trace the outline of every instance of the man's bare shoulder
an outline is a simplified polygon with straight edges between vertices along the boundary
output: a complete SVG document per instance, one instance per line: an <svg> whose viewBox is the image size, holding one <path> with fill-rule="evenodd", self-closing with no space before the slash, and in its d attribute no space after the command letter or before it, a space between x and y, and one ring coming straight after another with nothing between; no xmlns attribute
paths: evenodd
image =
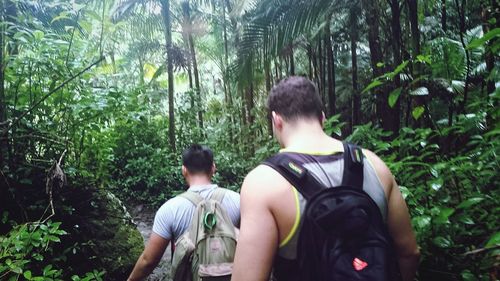
<svg viewBox="0 0 500 281"><path fill-rule="evenodd" d="M376 154L369 150L365 149L363 149L363 153L368 159L371 165L372 165L380 180L385 189L387 189L386 192L389 192L392 188L394 184L394 178L390 170L382 159L376 155Z"/></svg>
<svg viewBox="0 0 500 281"><path fill-rule="evenodd" d="M288 181L275 170L269 166L262 164L253 169L246 177L243 183L242 188L242 194L245 188L256 192L262 192L265 194L269 194L282 189L290 187Z"/></svg>

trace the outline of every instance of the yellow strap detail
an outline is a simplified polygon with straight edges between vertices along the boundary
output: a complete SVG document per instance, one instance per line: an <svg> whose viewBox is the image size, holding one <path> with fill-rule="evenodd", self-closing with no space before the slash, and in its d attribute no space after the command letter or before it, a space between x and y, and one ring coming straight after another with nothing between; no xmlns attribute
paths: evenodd
<svg viewBox="0 0 500 281"><path fill-rule="evenodd" d="M295 221L290 231L283 241L280 243L279 247L281 248L285 246L291 239L295 234L295 232L296 232L300 222L300 208L299 197L298 192L295 187L292 186L295 198L296 214Z"/></svg>

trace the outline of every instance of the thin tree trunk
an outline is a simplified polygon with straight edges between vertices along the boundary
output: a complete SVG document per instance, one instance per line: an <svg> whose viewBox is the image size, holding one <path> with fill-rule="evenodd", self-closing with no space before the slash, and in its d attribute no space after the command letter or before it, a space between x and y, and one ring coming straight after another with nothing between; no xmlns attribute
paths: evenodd
<svg viewBox="0 0 500 281"><path fill-rule="evenodd" d="M272 84L271 80L270 59L268 58L268 54L266 48L264 48L264 59L263 57L264 65L265 76L266 90L266 94L269 95L271 90L271 86ZM269 113L266 119L267 119L267 125L268 133L271 137L273 135L272 122L270 115Z"/></svg>
<svg viewBox="0 0 500 281"><path fill-rule="evenodd" d="M401 13L399 4L399 0L391 0L390 5L392 14L391 21L392 35L393 35L392 42L393 54L394 66L393 64L394 69L402 63L401 48L401 32L400 17ZM399 98L392 108L389 107L390 113L393 117L386 121L390 122L389 126L393 132L398 132L400 125L400 100ZM399 74L394 77L394 83L396 89L401 87L400 75Z"/></svg>
<svg viewBox="0 0 500 281"><path fill-rule="evenodd" d="M318 49L319 69L319 73L320 77L319 82L319 90L322 101L325 107L326 107L325 88L325 83L326 79L325 72L325 68L324 55L322 45L322 40L318 38Z"/></svg>
<svg viewBox="0 0 500 281"><path fill-rule="evenodd" d="M319 75L319 71L317 55L313 48L311 47L312 62L313 70L314 81L316 82L318 89L319 93L321 93L320 86Z"/></svg>
<svg viewBox="0 0 500 281"><path fill-rule="evenodd" d="M189 39L189 32L191 32L191 28L190 23L191 23L189 13L189 9L190 9L188 0L187 2L182 2L181 6L182 10L183 17L182 32L184 42L187 48L187 49L191 51L191 47ZM187 68L189 88L190 90L194 91L193 80L192 67L192 63L190 59L187 64ZM193 92L191 92L189 97L190 103L190 107L193 108L195 107L195 98L193 94Z"/></svg>
<svg viewBox="0 0 500 281"><path fill-rule="evenodd" d="M198 110L198 121L200 129L203 129L204 126L203 123L202 97L199 78L199 74L195 49L193 36L191 32L189 32L188 35L188 39L190 47L191 60L193 65L194 81L195 90ZM189 26L192 26L192 20L190 16L190 9L188 5L187 11L187 15L189 22Z"/></svg>
<svg viewBox="0 0 500 281"><path fill-rule="evenodd" d="M495 57L491 50L491 41L486 44L485 60L487 72L489 74L493 71L495 62ZM491 25L487 22L490 20L490 16L491 16L488 8L494 8L492 7L483 7L482 14L482 19L483 23L482 25L484 34L488 33L491 29ZM486 82L487 86L487 91L488 95L494 92L495 90L495 82L491 79Z"/></svg>
<svg viewBox="0 0 500 281"><path fill-rule="evenodd" d="M294 55L294 51L293 47L290 47L290 57L289 55L290 63L290 75L295 75L295 66Z"/></svg>
<svg viewBox="0 0 500 281"><path fill-rule="evenodd" d="M383 62L383 55L380 43L379 28L379 18L378 1L370 0L361 0L365 10L365 16L366 24L368 27L368 37L370 52L370 58L373 74L373 78L380 76L384 73L385 69L376 65L380 62ZM375 89L376 103L376 113L378 123L381 123L383 128L388 129L384 125L387 123L383 120L387 118L387 94L380 87Z"/></svg>
<svg viewBox="0 0 500 281"><path fill-rule="evenodd" d="M462 0L460 6L459 0L455 0L456 5L459 17L460 39L463 48L465 52L466 58L466 76L464 88L464 96L459 109L457 113L465 113L465 109L468 97L468 91L470 76L470 71L471 65L470 54L468 50L466 49L466 45L464 36L466 31L466 25L465 21L466 19L465 14L466 0Z"/></svg>
<svg viewBox="0 0 500 281"><path fill-rule="evenodd" d="M253 82L250 83L249 92L249 106L248 110L249 122L250 125L253 125L255 120L253 109L254 109L254 91Z"/></svg>
<svg viewBox="0 0 500 281"><path fill-rule="evenodd" d="M226 13L226 1L222 0L223 6L222 5L223 15L223 21L224 49L225 53L224 54L225 58L224 81L225 90L227 91L228 103L228 104L231 108L232 104L231 86L228 77L228 68L229 64L228 53L228 43L227 34Z"/></svg>
<svg viewBox="0 0 500 281"><path fill-rule="evenodd" d="M167 52L167 63L168 85L168 96L169 118L169 143L172 150L174 153L176 150L175 136L174 103L174 86L173 67L171 50L172 46L172 34L171 25L170 4L170 0L162 0L162 14L164 22L165 32L165 36Z"/></svg>
<svg viewBox="0 0 500 281"><path fill-rule="evenodd" d="M313 80L312 60L312 49L310 45L308 46L307 47L308 65L308 78L311 80Z"/></svg>
<svg viewBox="0 0 500 281"><path fill-rule="evenodd" d="M336 108L335 110L336 105L335 86L335 67L333 51L331 39L330 28L331 17L330 16L326 25L326 31L324 42L325 40L325 49L327 60L327 72L328 94L328 113L330 117L336 114Z"/></svg>
<svg viewBox="0 0 500 281"><path fill-rule="evenodd" d="M418 0L408 0L409 14L410 23L412 40L413 50L413 58L417 58L415 57L420 54L420 34L418 24Z"/></svg>
<svg viewBox="0 0 500 281"><path fill-rule="evenodd" d="M4 89L4 53L4 24L0 28L0 137L1 141L0 156L0 169L3 169L3 164L7 156L8 138L7 139L8 133L6 130L7 126L6 121L7 117L6 106L6 101ZM3 0L0 0L0 22L4 23L4 11Z"/></svg>
<svg viewBox="0 0 500 281"><path fill-rule="evenodd" d="M442 29L446 34L447 28L447 13L446 0L441 0L441 25Z"/></svg>
<svg viewBox="0 0 500 281"><path fill-rule="evenodd" d="M352 80L353 94L352 103L351 132L353 131L355 126L360 124L361 97L358 88L358 81L357 50L357 41L358 35L357 16L356 11L352 7L350 17L351 20L350 24L351 28L350 32L351 46L351 53L352 75Z"/></svg>

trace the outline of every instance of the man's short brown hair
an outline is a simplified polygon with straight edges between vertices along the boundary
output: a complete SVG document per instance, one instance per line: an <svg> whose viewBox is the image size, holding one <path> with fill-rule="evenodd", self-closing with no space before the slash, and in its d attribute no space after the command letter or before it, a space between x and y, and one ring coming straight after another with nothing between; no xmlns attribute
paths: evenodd
<svg viewBox="0 0 500 281"><path fill-rule="evenodd" d="M316 119L321 122L323 114L323 106L315 84L306 78L298 76L292 76L282 80L276 85L272 89L267 102L267 106L270 113L273 111L279 114L287 121L294 121L300 118L307 118Z"/></svg>

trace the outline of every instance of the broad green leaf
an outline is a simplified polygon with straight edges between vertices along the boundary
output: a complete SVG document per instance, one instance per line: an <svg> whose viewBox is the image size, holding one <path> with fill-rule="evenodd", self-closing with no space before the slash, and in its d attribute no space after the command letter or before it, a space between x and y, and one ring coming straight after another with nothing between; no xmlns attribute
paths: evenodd
<svg viewBox="0 0 500 281"><path fill-rule="evenodd" d="M452 246L452 242L446 238L442 237L443 236L439 236L437 237L436 237L432 240L435 245L441 248L448 248Z"/></svg>
<svg viewBox="0 0 500 281"><path fill-rule="evenodd" d="M370 83L362 92L363 93L365 93L374 88L384 84L383 82L377 79L376 79Z"/></svg>
<svg viewBox="0 0 500 281"><path fill-rule="evenodd" d="M444 224L448 222L449 222L449 218L455 211L454 209L450 208L442 208L441 207L440 212L436 218L434 219L434 223L437 224Z"/></svg>
<svg viewBox="0 0 500 281"><path fill-rule="evenodd" d="M475 198L470 198L464 201L457 206L458 209L466 209L484 200L484 198L482 197L473 197Z"/></svg>
<svg viewBox="0 0 500 281"><path fill-rule="evenodd" d="M402 91L402 88L400 87L394 90L390 93L388 98L388 102L391 108L393 108L397 101Z"/></svg>
<svg viewBox="0 0 500 281"><path fill-rule="evenodd" d="M423 106L419 106L415 108L414 108L412 112L412 115L415 120L418 120L424 112L425 110Z"/></svg>
<svg viewBox="0 0 500 281"><path fill-rule="evenodd" d="M403 62L397 67L396 68L393 72L394 76L400 73L401 71L405 69L409 62L410 61L405 61Z"/></svg>
<svg viewBox="0 0 500 281"><path fill-rule="evenodd" d="M473 40L467 47L467 49L474 49L479 47L483 45L488 41L498 36L500 36L500 28L496 28L486 33L483 37Z"/></svg>
<svg viewBox="0 0 500 281"><path fill-rule="evenodd" d="M496 232L496 233L492 235L486 244L486 246L484 247L489 248L494 247L500 245L500 232Z"/></svg>
<svg viewBox="0 0 500 281"><path fill-rule="evenodd" d="M28 280L30 280L32 276L32 275L31 271L27 270L29 271L25 271L23 274L24 277Z"/></svg>

